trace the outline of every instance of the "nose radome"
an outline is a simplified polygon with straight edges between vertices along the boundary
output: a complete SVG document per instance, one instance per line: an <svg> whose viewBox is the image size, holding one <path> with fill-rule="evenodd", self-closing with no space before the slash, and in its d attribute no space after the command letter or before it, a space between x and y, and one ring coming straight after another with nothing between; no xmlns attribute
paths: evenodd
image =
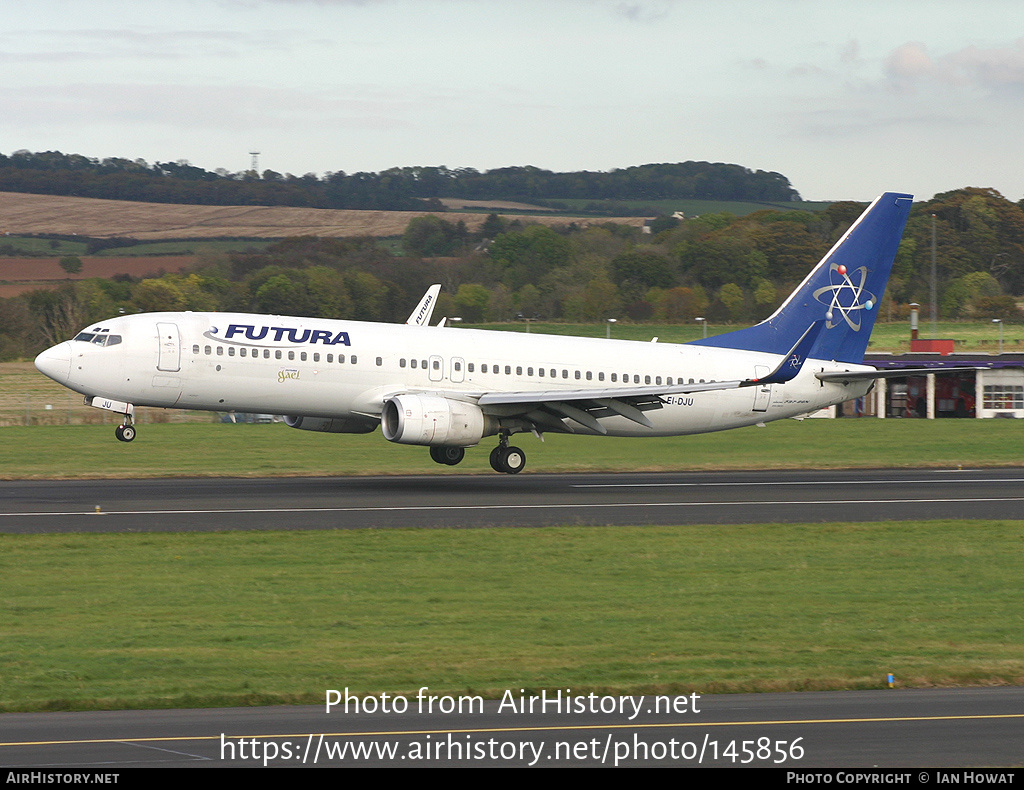
<svg viewBox="0 0 1024 790"><path fill-rule="evenodd" d="M70 378L71 358L72 358L70 341L65 341L42 352L35 358L35 366L41 373L62 384L66 384Z"/></svg>

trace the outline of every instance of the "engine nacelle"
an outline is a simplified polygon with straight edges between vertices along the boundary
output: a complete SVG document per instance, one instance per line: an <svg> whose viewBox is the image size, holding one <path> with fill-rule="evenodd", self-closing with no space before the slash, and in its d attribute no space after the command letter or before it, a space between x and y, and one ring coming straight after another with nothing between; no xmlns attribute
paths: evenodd
<svg viewBox="0 0 1024 790"><path fill-rule="evenodd" d="M376 422L353 417L343 418L334 418L299 416L285 416L284 421L289 427L302 430L322 432L359 434L373 432L377 426Z"/></svg>
<svg viewBox="0 0 1024 790"><path fill-rule="evenodd" d="M384 437L392 442L418 445L467 447L478 444L483 437L498 432L497 420L484 414L477 405L434 395L419 395L403 394L389 399L385 402L381 418L381 424Z"/></svg>

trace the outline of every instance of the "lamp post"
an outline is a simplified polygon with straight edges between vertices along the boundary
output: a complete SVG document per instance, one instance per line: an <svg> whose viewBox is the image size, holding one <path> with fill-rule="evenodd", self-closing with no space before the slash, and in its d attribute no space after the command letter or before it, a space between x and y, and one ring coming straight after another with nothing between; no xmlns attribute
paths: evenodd
<svg viewBox="0 0 1024 790"><path fill-rule="evenodd" d="M999 325L999 354L1003 353L1003 319L992 319L992 323Z"/></svg>
<svg viewBox="0 0 1024 790"><path fill-rule="evenodd" d="M694 320L702 325L702 334L703 338L707 339L707 319L704 317L696 317Z"/></svg>
<svg viewBox="0 0 1024 790"><path fill-rule="evenodd" d="M605 318L606 326L606 339L610 339L611 335L611 328L613 324L617 323L617 319L613 318Z"/></svg>

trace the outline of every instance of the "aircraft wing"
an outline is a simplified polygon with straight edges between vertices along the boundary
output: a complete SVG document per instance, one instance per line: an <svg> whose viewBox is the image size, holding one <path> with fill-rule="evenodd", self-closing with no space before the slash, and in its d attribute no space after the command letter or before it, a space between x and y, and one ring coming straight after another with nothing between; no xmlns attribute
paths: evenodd
<svg viewBox="0 0 1024 790"><path fill-rule="evenodd" d="M602 417L618 415L649 428L654 427L643 411L662 408L666 396L784 383L796 377L824 325L822 320L812 324L772 372L759 379L740 379L683 384L567 390L551 390L485 393L477 398L477 404L491 413L506 416L521 416L541 429L567 430L562 418L568 418L601 434L608 433L599 421Z"/></svg>

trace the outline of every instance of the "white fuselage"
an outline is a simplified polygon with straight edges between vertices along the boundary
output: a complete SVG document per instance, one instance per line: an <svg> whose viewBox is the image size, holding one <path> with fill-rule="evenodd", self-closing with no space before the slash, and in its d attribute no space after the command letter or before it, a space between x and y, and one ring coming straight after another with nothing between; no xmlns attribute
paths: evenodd
<svg viewBox="0 0 1024 790"><path fill-rule="evenodd" d="M763 377L780 363L780 355L691 345L651 343L437 327L244 314L183 312L114 317L87 328L79 338L58 345L40 355L37 364L46 375L85 395L152 407L265 413L368 421L379 418L385 400L400 393L430 393L463 401L494 392L542 392L667 386ZM600 420L610 436L660 436L710 432L797 416L865 394L871 387L870 380L845 384L816 380L815 372L871 369L860 366L808 359L798 376L785 384L662 396L662 407L644 411L653 428L618 415ZM574 433L594 433L588 427L566 420ZM492 410L499 417L511 413L506 406Z"/></svg>

